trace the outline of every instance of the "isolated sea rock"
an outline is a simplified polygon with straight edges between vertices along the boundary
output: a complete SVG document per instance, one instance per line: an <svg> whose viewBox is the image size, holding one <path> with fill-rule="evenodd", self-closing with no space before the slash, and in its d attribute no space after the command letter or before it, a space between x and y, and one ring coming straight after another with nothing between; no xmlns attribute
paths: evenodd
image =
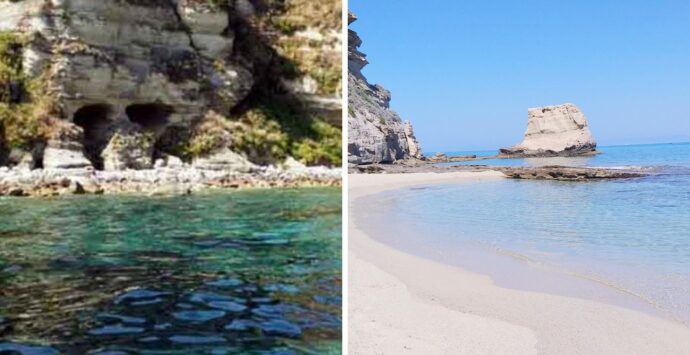
<svg viewBox="0 0 690 355"><path fill-rule="evenodd" d="M389 91L381 86L369 84L361 72L362 68L368 64L365 55L358 50L362 42L356 32L349 30L348 64L349 98L348 121L348 162L354 164L388 163L411 158L422 158L421 149L414 134L411 124L404 124L398 114L390 109L391 96ZM356 17L349 12L349 23L355 22Z"/></svg>
<svg viewBox="0 0 690 355"><path fill-rule="evenodd" d="M500 149L500 155L509 156L537 157L544 156L570 156L595 154L597 144L590 131L586 117L576 105L569 103L561 105L532 108L528 109L528 126L522 143L509 148Z"/></svg>

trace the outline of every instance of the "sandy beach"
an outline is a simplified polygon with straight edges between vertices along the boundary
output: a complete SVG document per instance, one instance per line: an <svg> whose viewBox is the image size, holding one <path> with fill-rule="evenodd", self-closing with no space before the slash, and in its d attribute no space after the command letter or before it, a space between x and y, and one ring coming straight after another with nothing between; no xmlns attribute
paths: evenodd
<svg viewBox="0 0 690 355"><path fill-rule="evenodd" d="M474 181L503 178L501 172L479 172L392 174L354 174L349 177L349 209L349 350L351 354L673 354L690 354L690 328L680 323L631 309L586 299L499 287L490 277L407 254L375 241L357 226L360 198L387 190L413 186Z"/></svg>

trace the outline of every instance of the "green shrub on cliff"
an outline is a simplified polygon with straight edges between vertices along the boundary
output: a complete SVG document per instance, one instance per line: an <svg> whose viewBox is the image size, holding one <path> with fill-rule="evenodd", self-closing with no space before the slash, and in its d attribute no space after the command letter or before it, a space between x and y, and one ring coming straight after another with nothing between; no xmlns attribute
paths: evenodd
<svg viewBox="0 0 690 355"><path fill-rule="evenodd" d="M214 112L210 112L192 128L190 136L169 152L188 160L211 153L215 150L226 147L245 156L251 161L257 164L278 164L290 156L308 165L325 165L338 166L341 162L341 129L320 120L310 120L288 109L262 105L247 111L236 117L226 118Z"/></svg>
<svg viewBox="0 0 690 355"><path fill-rule="evenodd" d="M0 103L9 104L16 99L17 90L22 90L22 85L25 79L22 70L22 59L21 52L24 42L20 36L9 32L0 32Z"/></svg>
<svg viewBox="0 0 690 355"><path fill-rule="evenodd" d="M259 107L246 112L236 120L231 121L232 133L232 141L231 145L233 150L244 154L253 162L259 164L271 164L279 162L285 159L289 153L289 137L281 128L280 124L269 115L264 108Z"/></svg>
<svg viewBox="0 0 690 355"><path fill-rule="evenodd" d="M279 149L285 151L285 156L289 155L307 165L313 165L320 164L337 166L341 164L341 144L342 130L319 119L310 117L295 106L276 100L268 104L261 105L245 114L243 117L248 115L253 118L248 121L253 122L249 127L268 127L272 130L284 132ZM247 121L245 117L239 121Z"/></svg>
<svg viewBox="0 0 690 355"><path fill-rule="evenodd" d="M303 163L309 165L330 165L337 166L341 164L342 158L341 154L342 144L341 138L342 130L332 126L320 120L316 120L311 123L311 128L314 133L314 138L304 138L294 143L292 148L294 156Z"/></svg>
<svg viewBox="0 0 690 355"><path fill-rule="evenodd" d="M22 49L26 42L25 37L9 32L0 32L0 122L4 129L4 140L6 145L10 147L26 147L37 141L44 140L49 133L51 113L55 111L55 103L51 96L45 93L45 77L30 79L23 74L22 61Z"/></svg>
<svg viewBox="0 0 690 355"><path fill-rule="evenodd" d="M46 140L51 132L53 115L57 110L56 102L52 96L47 93L48 80L45 74L37 78L28 78L23 74L22 61L22 50L27 41L25 37L9 32L0 32L0 123L4 129L4 140L6 145L10 147L24 147L29 148L33 143Z"/></svg>

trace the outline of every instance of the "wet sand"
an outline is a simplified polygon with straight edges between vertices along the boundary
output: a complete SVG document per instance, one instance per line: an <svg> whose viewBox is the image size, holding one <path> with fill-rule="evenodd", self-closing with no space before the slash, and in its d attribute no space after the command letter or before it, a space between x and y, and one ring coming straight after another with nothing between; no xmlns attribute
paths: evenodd
<svg viewBox="0 0 690 355"><path fill-rule="evenodd" d="M357 226L360 198L387 190L410 186L504 178L500 172L475 172L350 175L349 184L350 207L349 234L349 349L351 354L375 354L398 353L433 354L681 354L690 353L690 328L678 323L631 309L580 298L499 287L487 276L404 253L374 240Z"/></svg>

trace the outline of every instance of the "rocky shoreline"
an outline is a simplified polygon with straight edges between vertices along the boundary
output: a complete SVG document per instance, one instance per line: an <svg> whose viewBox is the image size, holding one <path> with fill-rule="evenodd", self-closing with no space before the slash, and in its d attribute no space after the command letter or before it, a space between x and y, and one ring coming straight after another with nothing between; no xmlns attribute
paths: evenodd
<svg viewBox="0 0 690 355"><path fill-rule="evenodd" d="M652 170L636 168L624 169L597 168L579 167L555 166L529 167L507 167L483 165L463 165L441 166L424 162L413 161L408 163L402 162L398 164L377 164L353 166L349 168L349 174L395 174L418 173L448 173L472 171L476 172L487 171L498 171L504 174L507 178L518 179L545 180L570 181L588 181L610 179L625 179L645 177L654 173Z"/></svg>
<svg viewBox="0 0 690 355"><path fill-rule="evenodd" d="M492 169L503 173L510 178L517 179L546 180L571 181L580 181L610 179L623 179L638 178L648 176L650 172L639 169L618 169L596 168L567 167L565 166L544 166L542 167L493 167Z"/></svg>
<svg viewBox="0 0 690 355"><path fill-rule="evenodd" d="M47 197L69 195L89 195L138 194L151 196L184 195L211 189L278 188L324 186L341 186L342 169L338 168L297 166L281 168L271 166L254 168L249 172L203 169L186 167L162 167L144 170L101 171L90 168L82 169L41 169L33 170L0 168L0 196L31 197Z"/></svg>

